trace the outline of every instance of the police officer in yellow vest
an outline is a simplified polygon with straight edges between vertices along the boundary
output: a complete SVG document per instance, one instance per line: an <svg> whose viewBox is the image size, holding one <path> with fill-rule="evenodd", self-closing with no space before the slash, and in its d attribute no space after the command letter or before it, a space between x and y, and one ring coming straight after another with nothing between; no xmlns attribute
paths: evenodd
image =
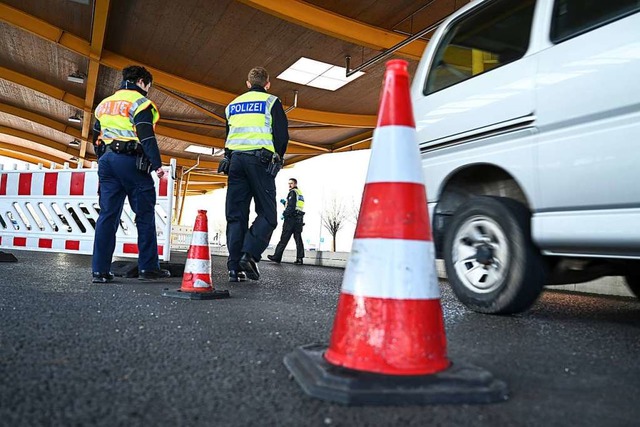
<svg viewBox="0 0 640 427"><path fill-rule="evenodd" d="M266 93L270 87L269 76L263 67L255 67L249 72L246 84L249 91L233 100L226 108L227 130L227 137L225 146L229 162L228 169L228 184L226 202L227 236L229 281L239 281L247 277L253 280L258 280L260 275L258 264L262 253L267 247L273 231L277 225L275 178L288 144L288 122L280 100L276 96ZM250 204L253 198L257 216L251 226L248 227Z"/></svg>
<svg viewBox="0 0 640 427"><path fill-rule="evenodd" d="M304 247L301 234L304 226L304 197L301 191L297 186L297 180L294 178L290 178L288 184L290 189L286 200L280 200L285 204L285 209L283 214L284 222L281 237L273 255L268 255L267 258L272 261L279 263L281 262L283 253L292 235L296 244L296 259L294 264L302 265L304 256Z"/></svg>
<svg viewBox="0 0 640 427"><path fill-rule="evenodd" d="M110 268L116 243L116 233L119 226L125 198L128 197L131 208L135 214L135 222L138 233L138 267L140 279L149 280L170 277L169 270L160 269L158 254L155 219L156 192L150 172L154 171L160 179L164 173L154 130L155 123L160 119L158 109L146 96L152 84L152 76L143 66L129 66L123 70L120 89L99 103L95 111L96 119L93 130L93 142L98 157L99 201L100 210L96 226L92 263L93 283L109 283L115 278Z"/></svg>

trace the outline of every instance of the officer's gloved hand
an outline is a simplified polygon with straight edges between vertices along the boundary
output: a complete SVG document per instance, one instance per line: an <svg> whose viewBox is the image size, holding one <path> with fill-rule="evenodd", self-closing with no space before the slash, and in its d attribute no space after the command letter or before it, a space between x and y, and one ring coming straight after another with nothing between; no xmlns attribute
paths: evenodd
<svg viewBox="0 0 640 427"><path fill-rule="evenodd" d="M285 205L286 204L286 200L285 199L281 199L280 202L281 204Z"/></svg>

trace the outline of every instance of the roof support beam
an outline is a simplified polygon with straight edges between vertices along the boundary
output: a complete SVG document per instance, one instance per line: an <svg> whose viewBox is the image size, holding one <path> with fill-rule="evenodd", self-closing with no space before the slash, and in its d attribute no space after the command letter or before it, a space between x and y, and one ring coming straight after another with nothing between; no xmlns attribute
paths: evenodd
<svg viewBox="0 0 640 427"><path fill-rule="evenodd" d="M87 81L83 112L82 137L80 151L80 158L84 159L86 154L87 144L90 129L91 119L100 64L99 61L101 57L102 53L107 22L110 4L110 0L95 0L92 26L92 33L89 58L89 66L87 76Z"/></svg>
<svg viewBox="0 0 640 427"><path fill-rule="evenodd" d="M199 184L199 185L211 183L227 183L227 175L220 175L200 174L195 170L190 172L190 184Z"/></svg>
<svg viewBox="0 0 640 427"><path fill-rule="evenodd" d="M282 19L327 35L359 45L378 50L388 49L404 41L407 37L342 16L299 0L237 0L242 3ZM412 43L401 48L397 52L411 59L420 60L427 43L421 40L417 40Z"/></svg>
<svg viewBox="0 0 640 427"><path fill-rule="evenodd" d="M54 163L59 169L66 160L43 153L36 153L34 149L34 154L27 154L17 150L23 148L15 146L0 141L0 155L17 160L33 164L43 163L41 164Z"/></svg>
<svg viewBox="0 0 640 427"><path fill-rule="evenodd" d="M346 139L340 142L333 144L331 148L331 152L337 152L348 151L352 150L354 146L370 142L373 136L373 131L370 130L355 136Z"/></svg>
<svg viewBox="0 0 640 427"><path fill-rule="evenodd" d="M192 167L197 163L197 159L176 158L176 162L177 166L188 168ZM217 171L218 166L220 162L214 161L206 161L200 160L198 167L204 169L214 170ZM161 155L162 162L165 164L169 163L171 158L174 158L174 156L166 155Z"/></svg>
<svg viewBox="0 0 640 427"><path fill-rule="evenodd" d="M16 137L27 141L34 142L69 155L70 156L78 156L78 149L71 147L50 139L18 129L12 127L0 125L0 134ZM27 150L41 154L44 154L38 151L29 149L26 147L21 147Z"/></svg>
<svg viewBox="0 0 640 427"><path fill-rule="evenodd" d="M224 123L226 122L225 118L199 105L194 102L159 85L155 85L154 89L159 91L172 98L176 99L185 104L197 110L219 122Z"/></svg>
<svg viewBox="0 0 640 427"><path fill-rule="evenodd" d="M77 108L82 109L83 103L82 99L63 90L56 87L6 68L0 66L0 78L49 96L55 99L59 100Z"/></svg>
<svg viewBox="0 0 640 427"><path fill-rule="evenodd" d="M74 138L81 138L81 132L77 129L57 121L33 112L16 107L0 102L0 112L1 112L15 116L66 134Z"/></svg>
<svg viewBox="0 0 640 427"><path fill-rule="evenodd" d="M220 105L227 105L238 95L184 79L160 70L109 51L104 50L100 59L100 64L119 70L134 62L144 66L154 75L154 80L157 84L193 97ZM59 45L85 57L90 58L90 42L69 34L47 22L4 4L0 3L0 19L12 25L34 34ZM297 107L288 114L290 120L321 124L355 127L371 128L375 127L376 115L356 115L306 109Z"/></svg>

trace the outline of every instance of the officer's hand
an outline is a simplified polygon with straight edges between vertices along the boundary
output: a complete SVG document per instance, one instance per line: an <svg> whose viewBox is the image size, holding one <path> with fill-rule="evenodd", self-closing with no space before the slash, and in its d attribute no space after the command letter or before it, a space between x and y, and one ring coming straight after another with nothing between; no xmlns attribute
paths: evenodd
<svg viewBox="0 0 640 427"><path fill-rule="evenodd" d="M161 167L156 170L157 177L159 178L159 179L163 177L165 173L163 169L161 168L163 167Z"/></svg>

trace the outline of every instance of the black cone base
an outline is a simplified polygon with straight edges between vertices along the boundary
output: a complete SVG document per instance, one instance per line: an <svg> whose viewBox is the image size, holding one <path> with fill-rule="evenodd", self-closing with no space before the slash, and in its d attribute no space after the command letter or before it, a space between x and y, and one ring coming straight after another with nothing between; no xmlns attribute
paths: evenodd
<svg viewBox="0 0 640 427"><path fill-rule="evenodd" d="M117 277L131 278L135 278L139 275L137 261L114 261L111 265L111 272Z"/></svg>
<svg viewBox="0 0 640 427"><path fill-rule="evenodd" d="M166 269L171 272L171 277L182 277L184 273L184 269L185 265L184 263L176 263L164 262L160 262L160 268L162 269Z"/></svg>
<svg viewBox="0 0 640 427"><path fill-rule="evenodd" d="M414 376L381 375L342 368L328 363L323 357L326 347L317 343L296 348L292 353L285 356L284 363L303 390L312 397L348 405L396 405L453 404L502 402L508 399L508 391L505 383L494 378L492 374L481 368L466 364L453 364L449 369L435 374Z"/></svg>
<svg viewBox="0 0 640 427"><path fill-rule="evenodd" d="M0 251L0 262L17 262L17 259L13 254Z"/></svg>
<svg viewBox="0 0 640 427"><path fill-rule="evenodd" d="M162 296L169 297L194 300L203 300L218 299L229 298L230 294L228 290L215 290L212 292L203 293L195 292L184 292L180 290L172 291L166 290L162 292Z"/></svg>

